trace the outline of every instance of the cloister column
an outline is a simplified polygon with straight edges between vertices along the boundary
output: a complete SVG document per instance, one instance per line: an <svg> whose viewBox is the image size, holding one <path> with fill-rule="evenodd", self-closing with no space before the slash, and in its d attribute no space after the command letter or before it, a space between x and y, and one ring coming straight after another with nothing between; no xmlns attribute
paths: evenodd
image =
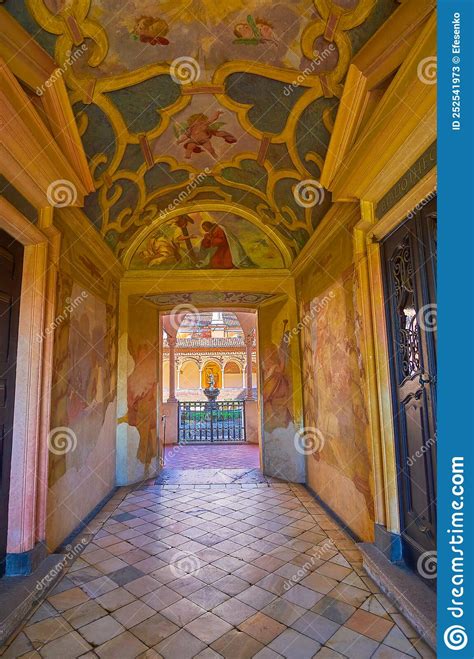
<svg viewBox="0 0 474 659"><path fill-rule="evenodd" d="M253 396L252 381L252 363L253 341L253 331L245 337L246 355L246 390L247 388L246 396L246 400L254 400Z"/></svg>
<svg viewBox="0 0 474 659"><path fill-rule="evenodd" d="M169 348L169 391L168 402L173 403L178 401L175 395L176 361L175 349L177 341L176 337L172 337L168 335L167 340Z"/></svg>

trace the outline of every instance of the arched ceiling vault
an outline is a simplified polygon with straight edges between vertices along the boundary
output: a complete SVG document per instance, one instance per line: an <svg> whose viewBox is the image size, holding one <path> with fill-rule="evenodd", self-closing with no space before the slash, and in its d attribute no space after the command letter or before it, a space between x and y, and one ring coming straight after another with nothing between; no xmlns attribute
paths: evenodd
<svg viewBox="0 0 474 659"><path fill-rule="evenodd" d="M233 267L281 267L277 256L258 262L258 247L266 241L279 252L285 268L300 251L331 205L331 195L318 184L350 59L397 7L397 0L261 0L122 0L17 0L6 7L55 59L63 74L97 191L86 197L85 213L117 255L128 264L142 241L164 222L192 209L220 212L213 223L220 225L224 214L231 214L232 229L225 228L241 251L253 244L253 258L233 257ZM179 241L170 250L192 259L191 267L205 267L197 249L195 255ZM247 230L245 241L240 240L240 231ZM254 237L244 221L255 227ZM161 248L168 238L159 236Z"/></svg>

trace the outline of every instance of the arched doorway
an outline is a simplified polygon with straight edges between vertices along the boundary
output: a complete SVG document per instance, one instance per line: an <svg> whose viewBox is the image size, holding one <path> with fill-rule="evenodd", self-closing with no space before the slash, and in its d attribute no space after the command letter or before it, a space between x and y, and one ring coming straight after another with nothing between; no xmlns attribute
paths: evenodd
<svg viewBox="0 0 474 659"><path fill-rule="evenodd" d="M196 390L200 388L200 373L198 364L193 360L188 360L182 363L179 373L178 386L178 390Z"/></svg>

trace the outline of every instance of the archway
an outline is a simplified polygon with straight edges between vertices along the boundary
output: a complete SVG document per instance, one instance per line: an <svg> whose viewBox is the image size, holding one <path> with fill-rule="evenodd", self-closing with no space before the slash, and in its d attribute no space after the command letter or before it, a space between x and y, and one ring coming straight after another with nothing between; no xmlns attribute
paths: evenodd
<svg viewBox="0 0 474 659"><path fill-rule="evenodd" d="M200 387L200 373L198 364L193 360L186 360L182 365L179 371L178 390L198 390Z"/></svg>
<svg viewBox="0 0 474 659"><path fill-rule="evenodd" d="M224 371L224 389L235 389L243 387L243 374L239 364L234 361L230 361L225 364Z"/></svg>

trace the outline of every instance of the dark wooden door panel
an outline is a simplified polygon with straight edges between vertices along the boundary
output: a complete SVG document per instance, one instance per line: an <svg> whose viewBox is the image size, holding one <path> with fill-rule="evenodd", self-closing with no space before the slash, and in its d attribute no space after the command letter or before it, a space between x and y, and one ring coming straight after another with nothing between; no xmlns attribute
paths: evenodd
<svg viewBox="0 0 474 659"><path fill-rule="evenodd" d="M390 357L395 436L398 465L402 544L406 562L414 568L421 554L436 549L436 415L435 411L436 393L436 204L434 199L386 239L383 244L384 276Z"/></svg>
<svg viewBox="0 0 474 659"><path fill-rule="evenodd" d="M15 392L16 364L21 285L23 256L23 247L4 232L0 230L0 577L4 572L8 519L8 503L10 480L11 458L13 435L13 423Z"/></svg>

